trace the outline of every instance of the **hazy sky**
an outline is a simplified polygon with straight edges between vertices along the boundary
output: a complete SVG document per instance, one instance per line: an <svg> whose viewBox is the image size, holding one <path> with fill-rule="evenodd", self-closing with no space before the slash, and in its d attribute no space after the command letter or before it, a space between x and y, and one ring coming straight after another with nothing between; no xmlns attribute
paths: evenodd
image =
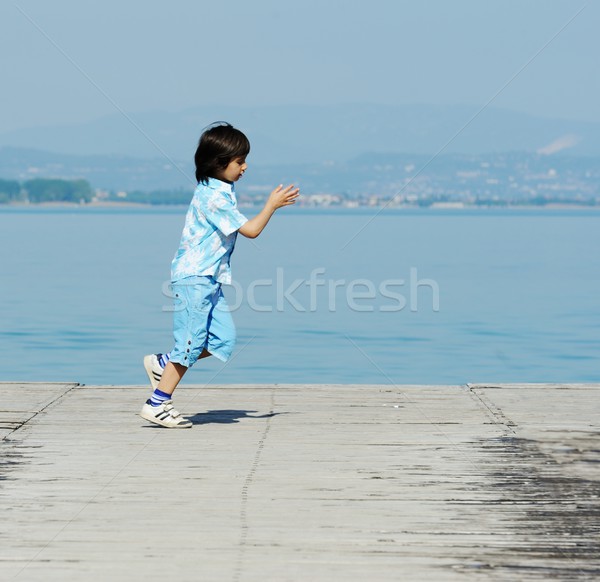
<svg viewBox="0 0 600 582"><path fill-rule="evenodd" d="M220 103L240 105L301 104L329 104L355 102L387 103L484 104L582 8L586 7L496 99L494 105L545 116L600 121L600 75L598 70L600 2L573 0L295 0L230 0L226 2L190 0L97 0L4 0L0 5L0 78L2 82L1 132L22 127L88 120L116 111L93 83L126 111L168 110L174 111L197 105ZM45 35L59 45L69 58L60 53ZM20 7L38 25L42 32L16 7ZM68 59L75 61L92 83Z"/></svg>

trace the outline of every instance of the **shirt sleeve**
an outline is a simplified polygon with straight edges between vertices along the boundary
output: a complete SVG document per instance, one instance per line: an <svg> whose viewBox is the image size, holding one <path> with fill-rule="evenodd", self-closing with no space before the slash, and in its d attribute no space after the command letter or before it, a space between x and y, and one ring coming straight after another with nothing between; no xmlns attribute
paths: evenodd
<svg viewBox="0 0 600 582"><path fill-rule="evenodd" d="M247 217L240 213L233 201L221 192L215 190L206 198L201 197L199 201L200 208L206 217L208 221L226 236L228 236L236 231L248 221Z"/></svg>

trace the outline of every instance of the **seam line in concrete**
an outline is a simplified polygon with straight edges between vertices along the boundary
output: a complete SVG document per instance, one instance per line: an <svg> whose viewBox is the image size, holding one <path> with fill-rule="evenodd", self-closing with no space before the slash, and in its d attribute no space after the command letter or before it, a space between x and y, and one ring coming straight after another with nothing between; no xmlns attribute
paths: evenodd
<svg viewBox="0 0 600 582"><path fill-rule="evenodd" d="M27 425L33 420L40 414L44 412L53 405L63 398L69 393L76 388L83 386L82 384L76 383L66 384L67 389L51 400L44 405L41 409L36 411L28 418L21 423L2 438L2 441L8 441L12 435Z"/></svg>
<svg viewBox="0 0 600 582"><path fill-rule="evenodd" d="M466 384L466 388L471 396L484 407L495 424L503 426L506 430L508 432L512 433L512 435L516 435L514 428L517 425L507 417L502 410L481 392L476 389L479 388L485 388L485 386L469 384Z"/></svg>
<svg viewBox="0 0 600 582"><path fill-rule="evenodd" d="M249 526L248 523L247 511L249 490L252 484L257 471L260 460L270 429L275 407L275 394L276 386L271 390L269 415L267 416L265 426L257 447L251 467L242 487L241 497L240 518L240 536L238 556L236 562L236 566L232 577L233 582L239 582L242 573L243 563L247 543Z"/></svg>

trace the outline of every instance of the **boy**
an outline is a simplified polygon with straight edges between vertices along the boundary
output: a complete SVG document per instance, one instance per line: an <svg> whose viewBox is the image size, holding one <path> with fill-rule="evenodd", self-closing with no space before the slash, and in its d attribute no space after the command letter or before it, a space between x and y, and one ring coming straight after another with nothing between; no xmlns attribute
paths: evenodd
<svg viewBox="0 0 600 582"><path fill-rule="evenodd" d="M281 185L272 191L262 211L250 220L239 212L233 184L241 178L247 168L246 157L250 150L249 141L243 133L227 123L217 123L210 126L201 136L195 156L197 187L187 213L180 244L172 263L171 278L175 304L174 319L175 348L167 355L149 355L144 358L144 364L154 390L140 412L141 418L168 428L190 428L192 423L175 410L172 403L172 395L184 374L198 360L212 355L225 362L230 358L235 342L235 328L220 286L231 282L230 260L238 232L248 238L258 237L277 209L295 203L300 191L291 185L285 188Z"/></svg>

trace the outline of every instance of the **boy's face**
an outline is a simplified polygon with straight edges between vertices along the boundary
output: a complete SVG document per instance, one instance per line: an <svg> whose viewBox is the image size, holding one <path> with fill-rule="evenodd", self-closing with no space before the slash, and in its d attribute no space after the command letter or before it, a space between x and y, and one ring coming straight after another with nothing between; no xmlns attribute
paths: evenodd
<svg viewBox="0 0 600 582"><path fill-rule="evenodd" d="M240 179L247 168L247 164L245 158L236 158L231 161L221 172L217 178L228 182L235 182Z"/></svg>

